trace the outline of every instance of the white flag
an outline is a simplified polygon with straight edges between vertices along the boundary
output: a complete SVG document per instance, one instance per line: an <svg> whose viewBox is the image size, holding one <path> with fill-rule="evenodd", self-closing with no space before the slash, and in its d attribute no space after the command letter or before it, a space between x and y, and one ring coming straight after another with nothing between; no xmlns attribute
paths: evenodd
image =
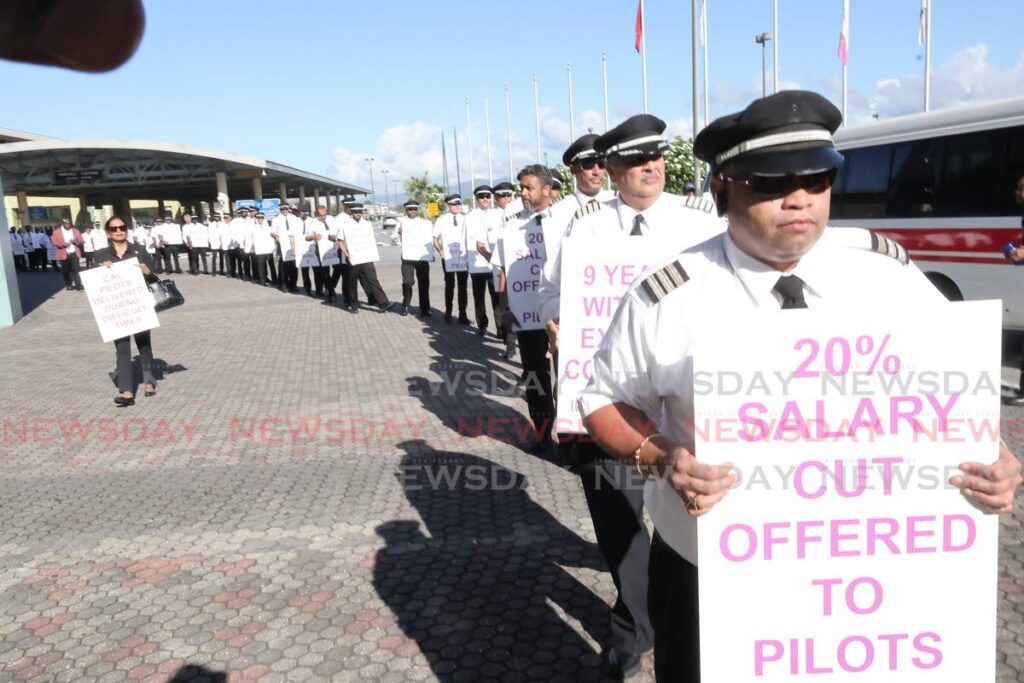
<svg viewBox="0 0 1024 683"><path fill-rule="evenodd" d="M921 4L919 24L918 43L919 45L923 45L926 37L927 29L927 14L929 11L929 0L921 0Z"/></svg>

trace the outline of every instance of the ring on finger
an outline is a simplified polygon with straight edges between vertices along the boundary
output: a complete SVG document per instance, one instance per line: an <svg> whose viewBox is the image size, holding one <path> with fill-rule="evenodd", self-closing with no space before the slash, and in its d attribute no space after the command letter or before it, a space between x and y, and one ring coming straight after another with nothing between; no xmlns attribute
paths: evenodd
<svg viewBox="0 0 1024 683"><path fill-rule="evenodd" d="M687 499L687 508L694 511L699 510L699 506L697 504L697 494L691 494Z"/></svg>

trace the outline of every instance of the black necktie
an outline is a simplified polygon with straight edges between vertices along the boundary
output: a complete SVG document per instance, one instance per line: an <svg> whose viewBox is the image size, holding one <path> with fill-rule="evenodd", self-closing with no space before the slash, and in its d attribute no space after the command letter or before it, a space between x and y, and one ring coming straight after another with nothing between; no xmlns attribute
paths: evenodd
<svg viewBox="0 0 1024 683"><path fill-rule="evenodd" d="M453 224L456 228L458 226L457 219L457 215L453 214L452 215L453 220Z"/></svg>
<svg viewBox="0 0 1024 683"><path fill-rule="evenodd" d="M637 214L634 219L633 226L631 231L630 236L642 236L643 233L642 228L644 221L642 214Z"/></svg>
<svg viewBox="0 0 1024 683"><path fill-rule="evenodd" d="M784 275L779 278L772 291L778 293L782 299L781 309L800 309L807 308L807 304L804 297L803 288L804 283L800 278L794 275Z"/></svg>

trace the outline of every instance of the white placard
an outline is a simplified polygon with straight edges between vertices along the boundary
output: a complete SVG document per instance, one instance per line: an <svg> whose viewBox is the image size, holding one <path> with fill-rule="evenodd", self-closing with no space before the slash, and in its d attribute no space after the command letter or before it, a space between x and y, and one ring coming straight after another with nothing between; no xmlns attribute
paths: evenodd
<svg viewBox="0 0 1024 683"><path fill-rule="evenodd" d="M341 253L337 242L331 240L325 236L318 242L321 258L321 266L331 266L341 264Z"/></svg>
<svg viewBox="0 0 1024 683"><path fill-rule="evenodd" d="M562 240L561 249L558 374L557 433L584 433L577 403L579 394L589 382L593 357L600 345L623 296L634 279L648 270L654 258L663 260L665 252L651 248L651 243L644 238L623 237L598 240L570 236Z"/></svg>
<svg viewBox="0 0 1024 683"><path fill-rule="evenodd" d="M318 267L320 264L317 252L317 242L313 240L307 241L304 235L297 235L295 239L298 267L306 268L307 267Z"/></svg>
<svg viewBox="0 0 1024 683"><path fill-rule="evenodd" d="M963 461L990 463L998 458L1001 306L998 301L952 304L941 312L908 310L897 313L788 311L784 325L755 311L701 328L694 358L694 428L696 457L707 463L733 462L740 476L739 484L698 523L702 681L928 682L991 681L995 679L998 519L975 511L948 482Z"/></svg>
<svg viewBox="0 0 1024 683"><path fill-rule="evenodd" d="M372 224L362 221L354 221L343 224L343 235L352 265L357 265L379 261L380 259Z"/></svg>
<svg viewBox="0 0 1024 683"><path fill-rule="evenodd" d="M518 329L525 330L545 329L539 311L539 291L542 267L546 259L543 225L532 219L517 227L511 224L506 225L500 245L502 250L501 263L505 269L506 285L509 307L519 323Z"/></svg>
<svg viewBox="0 0 1024 683"><path fill-rule="evenodd" d="M462 272L468 270L468 255L465 249L465 245L459 241L450 241L452 242L442 243L443 256L444 260L444 268L446 272Z"/></svg>
<svg viewBox="0 0 1024 683"><path fill-rule="evenodd" d="M414 261L433 261L435 253L432 234L433 226L425 219L401 219L399 223L402 232L401 237L402 259Z"/></svg>
<svg viewBox="0 0 1024 683"><path fill-rule="evenodd" d="M146 284L136 258L130 258L113 264L110 268L100 267L80 272L80 278L103 340L107 342L158 327L159 323L154 307L153 296Z"/></svg>

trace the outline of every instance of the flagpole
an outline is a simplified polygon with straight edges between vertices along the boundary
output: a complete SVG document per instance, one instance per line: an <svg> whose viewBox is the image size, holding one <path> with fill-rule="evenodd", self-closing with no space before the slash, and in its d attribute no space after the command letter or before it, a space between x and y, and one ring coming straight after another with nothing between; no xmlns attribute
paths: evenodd
<svg viewBox="0 0 1024 683"><path fill-rule="evenodd" d="M465 101L466 105L467 127L467 133L469 152L469 157L470 185L475 186L475 175L471 129L471 121L469 100L467 96ZM475 197L474 199L474 207L475 205Z"/></svg>
<svg viewBox="0 0 1024 683"><path fill-rule="evenodd" d="M457 138L457 130L455 125L453 123L453 138L456 167L457 181L457 187L456 192L462 194L461 174Z"/></svg>
<svg viewBox="0 0 1024 683"><path fill-rule="evenodd" d="M567 63L568 100L569 106L569 120L570 136L569 145L575 140L573 119L574 119L573 91L572 86L572 65Z"/></svg>
<svg viewBox="0 0 1024 683"><path fill-rule="evenodd" d="M639 4L641 23L641 41L642 63L643 110L643 113L648 113L648 97L647 74L646 43L646 31L644 9L644 5L643 0L639 0Z"/></svg>
<svg viewBox="0 0 1024 683"><path fill-rule="evenodd" d="M541 163L541 142L540 123L539 100L539 96L538 81L536 73L533 74L535 109L535 122L536 144L536 163Z"/></svg>
<svg viewBox="0 0 1024 683"><path fill-rule="evenodd" d="M511 179L513 176L513 166L512 153L511 130L510 103L510 85L507 81L505 84L505 103L506 113L507 135L508 162L509 176Z"/></svg>
<svg viewBox="0 0 1024 683"><path fill-rule="evenodd" d="M702 0L701 27L701 35L703 46L703 78L704 100L704 127L710 122L709 105L709 78L708 55L707 7L707 0Z"/></svg>
<svg viewBox="0 0 1024 683"><path fill-rule="evenodd" d="M446 190L446 194L450 194L451 192L449 181L448 172L446 151L445 142L445 136L442 129L442 158L443 168L442 177Z"/></svg>
<svg viewBox="0 0 1024 683"><path fill-rule="evenodd" d="M779 47L778 18L778 0L774 0L773 3L773 89L773 93L778 92L778 51Z"/></svg>
<svg viewBox="0 0 1024 683"><path fill-rule="evenodd" d="M699 34L697 0L691 0L692 18L691 44L692 80L692 116L693 138L695 139L700 129L699 100L698 57L698 32ZM694 183L698 188L701 184L701 171L696 156L692 154L691 159Z"/></svg>
<svg viewBox="0 0 1024 683"><path fill-rule="evenodd" d="M603 71L603 82L604 104L604 116L605 126L604 130L606 133L609 129L609 123L608 90L608 72L607 51L602 51Z"/></svg>
<svg viewBox="0 0 1024 683"><path fill-rule="evenodd" d="M924 100L924 112L930 111L930 72L931 68L930 61L931 25L932 25L931 4L931 0L922 0L922 12L924 13L925 53Z"/></svg>
<svg viewBox="0 0 1024 683"><path fill-rule="evenodd" d="M486 140L488 169L488 184L493 186L492 154L491 145L490 125L489 114L489 106L488 97L484 95L485 119Z"/></svg>

